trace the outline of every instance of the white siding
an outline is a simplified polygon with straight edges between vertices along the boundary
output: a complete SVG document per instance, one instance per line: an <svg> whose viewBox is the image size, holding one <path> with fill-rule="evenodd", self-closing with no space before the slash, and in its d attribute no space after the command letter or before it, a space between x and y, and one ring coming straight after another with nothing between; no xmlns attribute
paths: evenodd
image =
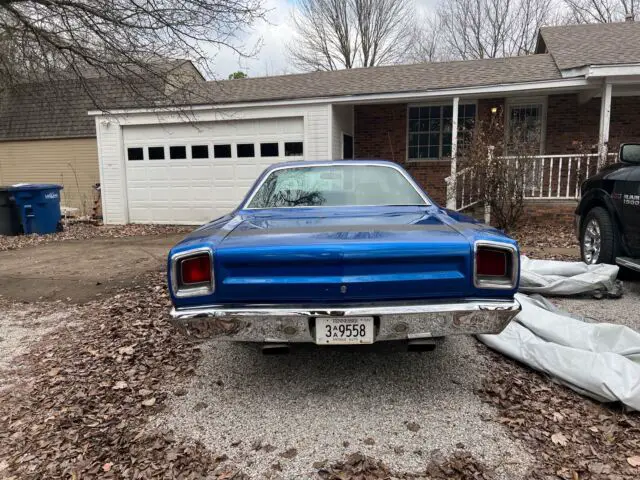
<svg viewBox="0 0 640 480"><path fill-rule="evenodd" d="M349 105L333 105L332 110L332 126L331 130L332 140L332 159L343 159L343 134L353 135L353 106Z"/></svg>
<svg viewBox="0 0 640 480"><path fill-rule="evenodd" d="M151 141L161 138L168 146L169 138L180 138L180 142L202 138L203 132L210 130L212 124L233 123L237 120L303 118L304 152L304 160L321 160L330 158L328 131L331 104L310 104L306 105L275 107L257 107L230 109L213 109L201 110L189 115L134 113L115 117L97 116L96 121L104 222L112 224L121 224L130 222L127 183L127 174L124 142L141 135ZM273 163L284 159L273 158ZM265 122L265 126L271 123Z"/></svg>
<svg viewBox="0 0 640 480"><path fill-rule="evenodd" d="M97 117L96 122L100 176L103 219L104 223L113 224L128 224L128 217L122 139L122 130L119 124L111 120Z"/></svg>

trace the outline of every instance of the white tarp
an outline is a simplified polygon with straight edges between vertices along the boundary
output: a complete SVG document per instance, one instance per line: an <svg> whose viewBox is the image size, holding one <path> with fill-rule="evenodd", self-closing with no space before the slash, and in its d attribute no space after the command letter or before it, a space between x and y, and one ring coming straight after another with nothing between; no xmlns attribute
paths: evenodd
<svg viewBox="0 0 640 480"><path fill-rule="evenodd" d="M521 271L519 291L525 293L534 293L559 296L589 294L607 294L611 296L618 296L622 293L620 284L616 279L620 268L614 265L602 264L589 265L582 262L571 262L547 260L534 260L521 255Z"/></svg>
<svg viewBox="0 0 640 480"><path fill-rule="evenodd" d="M626 326L602 323L589 323L556 308L544 298L517 294L516 298L522 305L522 312L499 335L478 335L479 339L490 347L533 368L547 373L578 392L601 401L619 401L634 410L640 410L640 334Z"/></svg>

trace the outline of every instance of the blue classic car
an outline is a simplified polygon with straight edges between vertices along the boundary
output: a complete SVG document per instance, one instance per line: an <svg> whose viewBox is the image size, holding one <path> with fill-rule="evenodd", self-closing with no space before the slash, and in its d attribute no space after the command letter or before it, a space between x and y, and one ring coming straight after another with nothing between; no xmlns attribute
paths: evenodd
<svg viewBox="0 0 640 480"><path fill-rule="evenodd" d="M326 161L275 164L261 175L240 206L230 214L201 226L169 251L168 263L169 290L174 307L171 312L172 323L191 337L259 342L286 347L291 342L311 342L322 345L341 344L365 344L389 340L403 340L420 345L450 334L499 333L521 309L514 297L519 282L519 254L516 242L495 229L435 205L404 169L393 163L382 161Z"/></svg>

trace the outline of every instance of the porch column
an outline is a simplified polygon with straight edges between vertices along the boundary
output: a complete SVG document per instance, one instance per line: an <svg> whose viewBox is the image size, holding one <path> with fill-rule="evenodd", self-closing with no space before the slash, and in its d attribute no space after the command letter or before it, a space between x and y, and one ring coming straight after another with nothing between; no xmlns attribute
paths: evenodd
<svg viewBox="0 0 640 480"><path fill-rule="evenodd" d="M451 160L450 174L451 182L447 189L447 208L452 209L456 209L457 193L457 180L456 176L457 172L457 151L458 129L458 115L459 97L454 97L453 100L452 123L452 131Z"/></svg>
<svg viewBox="0 0 640 480"><path fill-rule="evenodd" d="M602 87L601 94L600 126L599 131L599 136L598 151L599 155L598 160L598 170L606 162L608 151L608 147L610 124L611 106L612 84L605 82Z"/></svg>

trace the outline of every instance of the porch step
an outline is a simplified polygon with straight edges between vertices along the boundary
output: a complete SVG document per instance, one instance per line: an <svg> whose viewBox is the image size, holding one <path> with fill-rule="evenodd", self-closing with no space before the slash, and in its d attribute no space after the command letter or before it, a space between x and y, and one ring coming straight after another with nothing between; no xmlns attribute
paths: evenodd
<svg viewBox="0 0 640 480"><path fill-rule="evenodd" d="M640 272L640 259L638 259L627 257L617 257L615 262L619 265L632 270Z"/></svg>

